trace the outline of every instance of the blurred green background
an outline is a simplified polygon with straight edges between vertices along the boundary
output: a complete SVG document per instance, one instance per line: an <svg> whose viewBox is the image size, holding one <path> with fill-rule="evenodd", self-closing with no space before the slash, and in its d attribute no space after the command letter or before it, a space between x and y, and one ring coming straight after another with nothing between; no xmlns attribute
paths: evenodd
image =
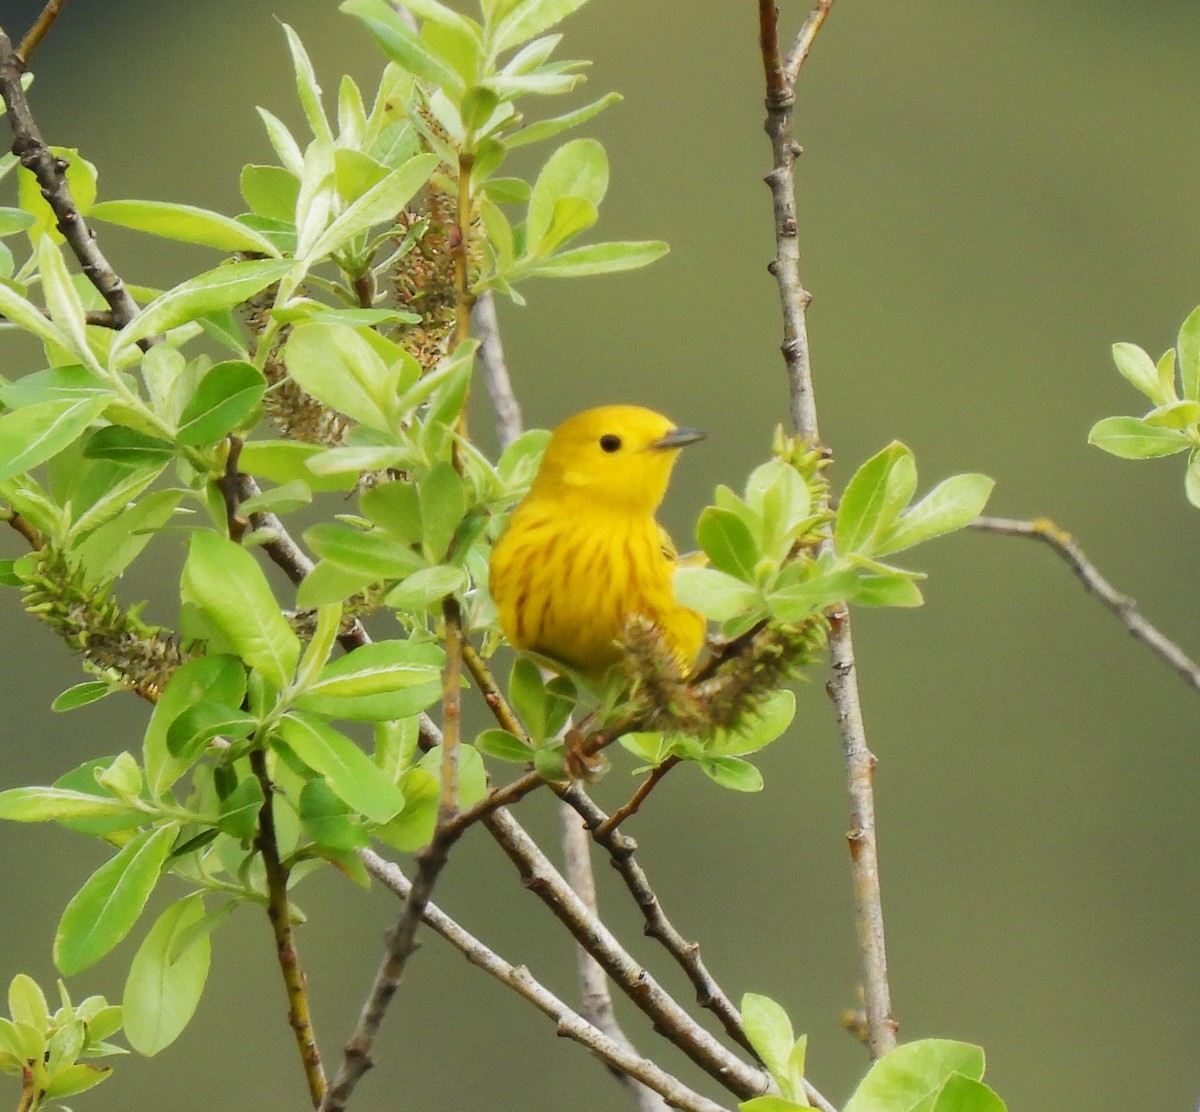
<svg viewBox="0 0 1200 1112"><path fill-rule="evenodd" d="M836 482L894 437L914 448L927 486L953 471L982 470L997 478L993 513L1054 517L1168 634L1200 653L1195 554L1200 518L1182 497L1182 460L1122 464L1084 443L1095 419L1141 408L1110 362L1109 344L1130 339L1159 356L1199 297L1200 7L1194 0L934 0L869 4L841 0L821 33L799 88L801 230L822 431L836 456ZM1126 634L1047 550L1022 540L967 534L917 550L911 562L929 572L924 610L859 614L856 629L868 732L876 754L880 845L894 1005L904 1039L943 1035L983 1044L991 1081L1013 1109L1194 1108L1200 1096L1200 837L1196 832L1198 696ZM599 232L607 238L668 238L673 254L638 275L530 286L528 308L501 307L510 365L530 424L547 425L590 403L644 402L712 435L683 458L663 517L683 542L715 483L740 484L788 412L775 287L764 268L773 246L754 3L597 0L566 24L565 55L593 59L590 92L618 89L627 99L585 129L606 142L614 173ZM796 727L764 755L765 793L736 797L682 768L629 827L669 912L734 997L753 990L778 998L810 1038L810 1077L840 1102L866 1066L863 1052L837 1025L858 984L839 744L820 680L802 690ZM278 16L302 33L327 91L348 71L370 86L381 62L365 33L329 0L171 4L113 0L68 6L38 56L31 103L50 142L80 146L101 171L101 197L161 197L237 212L239 167L271 157L253 105L300 123ZM355 1108L622 1110L628 1104L600 1067L529 1009L429 936L398 997ZM242 912L217 935L211 984L193 1026L159 1060L120 1060L115 1079L71 1104L80 1109L305 1107L266 923ZM147 710L131 697L53 718L48 703L80 674L48 631L23 618L13 591L0 595L3 786L50 780L95 752L136 748ZM310 921L299 933L326 1055L334 1063L374 971L395 901L329 874L299 891ZM22 969L51 984L50 939L64 903L104 854L61 829L0 829L0 985ZM524 961L565 995L573 992L572 948L480 830L456 850L437 899L513 961ZM212 257L104 231L103 245L127 279L166 285ZM601 864L601 901L632 946L686 996L687 985L663 966ZM132 941L71 986L119 996ZM164 593L171 559L136 564L123 594ZM634 1041L704 1085L623 1008ZM19 35L42 3L6 0L0 24ZM621 759L599 793L609 806L628 795L630 761ZM537 831L555 829L548 798L531 799L519 813ZM790 39L808 7L787 1L781 17ZM0 537L0 557L19 553L16 535Z"/></svg>

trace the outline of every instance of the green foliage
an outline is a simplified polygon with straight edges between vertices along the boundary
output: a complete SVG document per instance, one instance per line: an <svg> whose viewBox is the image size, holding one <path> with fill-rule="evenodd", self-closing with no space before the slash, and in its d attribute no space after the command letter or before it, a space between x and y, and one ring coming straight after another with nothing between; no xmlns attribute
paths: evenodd
<svg viewBox="0 0 1200 1112"><path fill-rule="evenodd" d="M1156 363L1142 348L1130 343L1113 344L1113 359L1119 373L1152 403L1152 408L1140 417L1118 416L1102 419L1092 427L1088 439L1090 443L1121 459L1147 459L1189 452L1185 478L1185 494L1194 506L1200 507L1200 307L1187 317L1179 331L1176 349L1168 349Z"/></svg>

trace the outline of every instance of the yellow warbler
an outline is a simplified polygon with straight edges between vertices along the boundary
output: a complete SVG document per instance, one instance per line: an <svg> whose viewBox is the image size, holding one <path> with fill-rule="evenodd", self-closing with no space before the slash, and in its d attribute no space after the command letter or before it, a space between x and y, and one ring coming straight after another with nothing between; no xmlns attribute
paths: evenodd
<svg viewBox="0 0 1200 1112"><path fill-rule="evenodd" d="M642 407L619 405L586 410L570 418L553 431L536 479L495 545L490 561L490 587L505 635L513 646L558 660L597 680L622 656L620 639L628 619L639 615L656 626L684 671L692 664L704 641L704 618L675 601L671 577L677 561L674 546L653 515L663 498L679 448L705 436L700 430L676 427L668 418Z"/></svg>

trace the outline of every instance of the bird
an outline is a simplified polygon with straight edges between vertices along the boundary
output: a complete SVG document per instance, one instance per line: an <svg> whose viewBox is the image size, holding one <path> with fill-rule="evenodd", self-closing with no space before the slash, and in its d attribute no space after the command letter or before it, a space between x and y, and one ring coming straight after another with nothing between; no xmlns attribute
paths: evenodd
<svg viewBox="0 0 1200 1112"><path fill-rule="evenodd" d="M706 619L676 601L671 578L678 560L674 544L655 518L680 449L707 436L699 429L679 427L660 413L635 405L609 405L578 412L553 430L535 479L493 547L489 565L489 585L503 633L512 647L563 663L597 684L623 656L622 634L633 619L653 626L683 675L691 666L704 643Z"/></svg>

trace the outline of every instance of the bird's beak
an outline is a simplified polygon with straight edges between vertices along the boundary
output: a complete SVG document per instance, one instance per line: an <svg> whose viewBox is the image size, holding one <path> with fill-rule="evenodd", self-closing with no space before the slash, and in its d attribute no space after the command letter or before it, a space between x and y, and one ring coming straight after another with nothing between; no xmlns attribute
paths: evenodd
<svg viewBox="0 0 1200 1112"><path fill-rule="evenodd" d="M675 428L662 437L650 443L649 448L656 450L673 450L706 438L707 434L704 430L692 428Z"/></svg>

